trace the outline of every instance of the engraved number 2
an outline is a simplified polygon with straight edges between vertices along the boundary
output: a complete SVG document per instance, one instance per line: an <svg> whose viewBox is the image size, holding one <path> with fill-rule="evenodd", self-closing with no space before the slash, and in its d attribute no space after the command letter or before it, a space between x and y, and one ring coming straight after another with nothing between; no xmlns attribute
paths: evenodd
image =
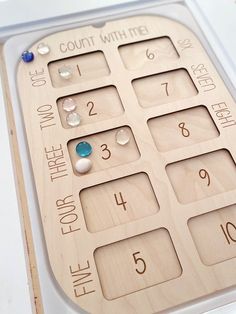
<svg viewBox="0 0 236 314"><path fill-rule="evenodd" d="M140 274L140 275L145 273L146 269L146 264L143 258L139 257L136 256L141 254L140 253L139 251L134 253L133 254L133 258L136 265L136 269L135 269L138 274Z"/></svg>
<svg viewBox="0 0 236 314"><path fill-rule="evenodd" d="M97 112L94 112L94 105L95 107L94 102L90 101L87 103L87 107L89 108L89 116L92 116L97 115Z"/></svg>
<svg viewBox="0 0 236 314"><path fill-rule="evenodd" d="M103 154L102 159L107 160L111 157L111 152L108 148L107 144L102 144L100 147L102 148L102 152L104 152L104 156Z"/></svg>

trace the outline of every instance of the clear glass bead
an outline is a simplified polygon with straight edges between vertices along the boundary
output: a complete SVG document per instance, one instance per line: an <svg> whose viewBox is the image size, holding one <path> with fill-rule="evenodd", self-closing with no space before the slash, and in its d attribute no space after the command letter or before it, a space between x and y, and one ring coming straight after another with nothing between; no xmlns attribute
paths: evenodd
<svg viewBox="0 0 236 314"><path fill-rule="evenodd" d="M65 98L62 105L64 111L69 112L71 112L75 110L77 106L76 102L71 98Z"/></svg>
<svg viewBox="0 0 236 314"><path fill-rule="evenodd" d="M66 80L70 79L72 77L73 73L73 71L71 67L67 66L64 66L58 69L58 74L59 72L60 77Z"/></svg>
<svg viewBox="0 0 236 314"><path fill-rule="evenodd" d="M127 142L128 144L130 140L130 136L129 134L126 130L122 129L121 128L118 132L117 130L116 137L116 141L119 145L123 145L122 146L127 144Z"/></svg>
<svg viewBox="0 0 236 314"><path fill-rule="evenodd" d="M43 43L41 43L37 46L37 50L40 55L46 55L50 52L50 48L47 44Z"/></svg>
<svg viewBox="0 0 236 314"><path fill-rule="evenodd" d="M67 124L72 127L75 127L80 125L81 119L79 114L75 112L71 112L73 113L69 113L66 118Z"/></svg>

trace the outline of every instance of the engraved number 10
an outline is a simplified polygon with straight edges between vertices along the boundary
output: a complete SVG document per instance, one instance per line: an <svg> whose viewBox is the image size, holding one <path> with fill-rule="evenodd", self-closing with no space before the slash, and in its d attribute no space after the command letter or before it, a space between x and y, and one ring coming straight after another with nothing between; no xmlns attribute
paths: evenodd
<svg viewBox="0 0 236 314"><path fill-rule="evenodd" d="M229 245L233 243L233 242L236 243L236 225L235 225L231 222L227 222L225 226L224 226L221 224L220 226L225 237L227 241L227 242Z"/></svg>

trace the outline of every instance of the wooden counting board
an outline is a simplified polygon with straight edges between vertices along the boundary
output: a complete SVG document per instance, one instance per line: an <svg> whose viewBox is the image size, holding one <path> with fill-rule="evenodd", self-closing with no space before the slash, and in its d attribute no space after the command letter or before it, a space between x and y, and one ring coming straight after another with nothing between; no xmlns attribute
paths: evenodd
<svg viewBox="0 0 236 314"><path fill-rule="evenodd" d="M172 20L153 16L137 16L109 22L101 27L88 26L49 35L33 45L30 49L35 55L34 61L29 63L20 62L17 75L18 87L35 181L50 266L59 287L69 299L90 313L99 314L141 314L155 313L236 285L236 144L236 106L230 94L196 36L184 26ZM37 52L39 43L50 47L50 51L44 55ZM78 165L81 160L89 165L85 172L78 171Z"/></svg>

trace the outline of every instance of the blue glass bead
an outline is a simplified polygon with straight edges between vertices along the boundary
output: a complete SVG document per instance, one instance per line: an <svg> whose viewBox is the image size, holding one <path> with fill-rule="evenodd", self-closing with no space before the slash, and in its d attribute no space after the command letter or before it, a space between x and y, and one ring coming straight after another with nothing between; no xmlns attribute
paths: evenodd
<svg viewBox="0 0 236 314"><path fill-rule="evenodd" d="M24 51L22 54L22 60L26 63L28 63L34 60L34 56L33 52L29 51Z"/></svg>
<svg viewBox="0 0 236 314"><path fill-rule="evenodd" d="M78 143L76 147L76 153L81 157L85 157L89 156L92 152L92 147L88 142L83 141L79 143Z"/></svg>

